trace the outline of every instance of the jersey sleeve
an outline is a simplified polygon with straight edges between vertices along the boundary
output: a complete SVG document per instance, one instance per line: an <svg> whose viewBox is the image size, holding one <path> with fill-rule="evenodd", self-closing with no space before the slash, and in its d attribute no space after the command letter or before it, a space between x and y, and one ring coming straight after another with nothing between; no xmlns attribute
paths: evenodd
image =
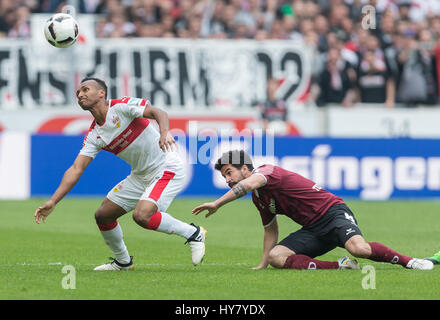
<svg viewBox="0 0 440 320"><path fill-rule="evenodd" d="M252 199L260 214L260 216L263 227L265 227L265 228L269 226L273 223L276 218L276 214L271 213L270 211L267 207L263 207L259 202L257 199L257 198L253 192L252 197Z"/></svg>
<svg viewBox="0 0 440 320"><path fill-rule="evenodd" d="M93 159L95 158L98 153L101 149L100 145L99 147L98 139L95 133L93 132L89 132L84 139L83 146L79 153L81 155L87 156L92 158Z"/></svg>
<svg viewBox="0 0 440 320"><path fill-rule="evenodd" d="M145 99L139 98L126 97L120 100L124 102L119 105L120 110L127 116L134 119L135 118L142 118L143 116L144 111L147 107L151 105L150 101Z"/></svg>
<svg viewBox="0 0 440 320"><path fill-rule="evenodd" d="M277 171L275 166L269 165L263 165L259 167L255 169L254 168L253 174L257 174L263 176L266 180L266 182L265 187L274 188L279 188L281 185L281 179L282 177L278 171Z"/></svg>
<svg viewBox="0 0 440 320"><path fill-rule="evenodd" d="M269 226L274 222L276 218L276 214L273 214L271 213L267 210L261 210L259 209L261 219L263 227L265 228Z"/></svg>

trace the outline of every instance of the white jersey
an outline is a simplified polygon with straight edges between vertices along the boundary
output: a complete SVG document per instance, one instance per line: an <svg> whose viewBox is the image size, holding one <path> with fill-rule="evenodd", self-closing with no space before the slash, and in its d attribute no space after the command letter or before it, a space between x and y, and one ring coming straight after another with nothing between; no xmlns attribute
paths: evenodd
<svg viewBox="0 0 440 320"><path fill-rule="evenodd" d="M180 158L176 152L163 152L158 143L160 135L148 119L143 118L144 109L151 105L148 100L128 97L123 97L125 98L109 100L109 107L104 124L100 125L93 121L88 133L85 138L80 154L89 157L94 158L100 150L108 151L116 155L131 165L132 174L142 177L147 180L159 172L167 164L172 163L180 167L181 162Z"/></svg>

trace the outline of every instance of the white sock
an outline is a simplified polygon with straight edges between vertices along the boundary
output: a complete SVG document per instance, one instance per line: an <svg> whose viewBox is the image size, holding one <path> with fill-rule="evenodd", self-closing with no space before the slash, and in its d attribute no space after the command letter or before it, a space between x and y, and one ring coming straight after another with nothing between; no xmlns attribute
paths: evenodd
<svg viewBox="0 0 440 320"><path fill-rule="evenodd" d="M104 231L102 229L101 233L106 243L109 247L115 256L115 258L119 263L125 264L130 262L130 257L124 242L123 239L123 233L119 223L113 229Z"/></svg>
<svg viewBox="0 0 440 320"><path fill-rule="evenodd" d="M161 232L169 234L176 234L183 237L187 239L196 232L197 229L194 226L176 219L167 213L165 212L158 212L161 214L161 218L159 226L154 230Z"/></svg>

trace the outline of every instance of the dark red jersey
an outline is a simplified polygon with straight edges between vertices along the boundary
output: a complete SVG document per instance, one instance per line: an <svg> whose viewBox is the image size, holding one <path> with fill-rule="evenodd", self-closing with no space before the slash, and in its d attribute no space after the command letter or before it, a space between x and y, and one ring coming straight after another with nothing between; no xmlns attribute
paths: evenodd
<svg viewBox="0 0 440 320"><path fill-rule="evenodd" d="M308 226L316 222L332 205L343 203L341 198L323 189L312 181L300 175L277 166L269 165L262 165L254 170L252 174L261 174L266 178L267 182L264 186L253 191L252 196L253 201L260 213L263 225L268 226L277 214L284 214L302 226Z"/></svg>

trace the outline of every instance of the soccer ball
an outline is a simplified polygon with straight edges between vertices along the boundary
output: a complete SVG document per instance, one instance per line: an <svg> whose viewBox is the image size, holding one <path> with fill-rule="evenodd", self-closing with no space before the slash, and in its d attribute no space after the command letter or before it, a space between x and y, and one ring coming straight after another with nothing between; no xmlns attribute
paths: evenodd
<svg viewBox="0 0 440 320"><path fill-rule="evenodd" d="M63 13L57 13L47 20L44 30L45 36L48 42L52 45L58 48L66 48L72 45L76 40L78 36L78 25L74 18L71 15Z"/></svg>

